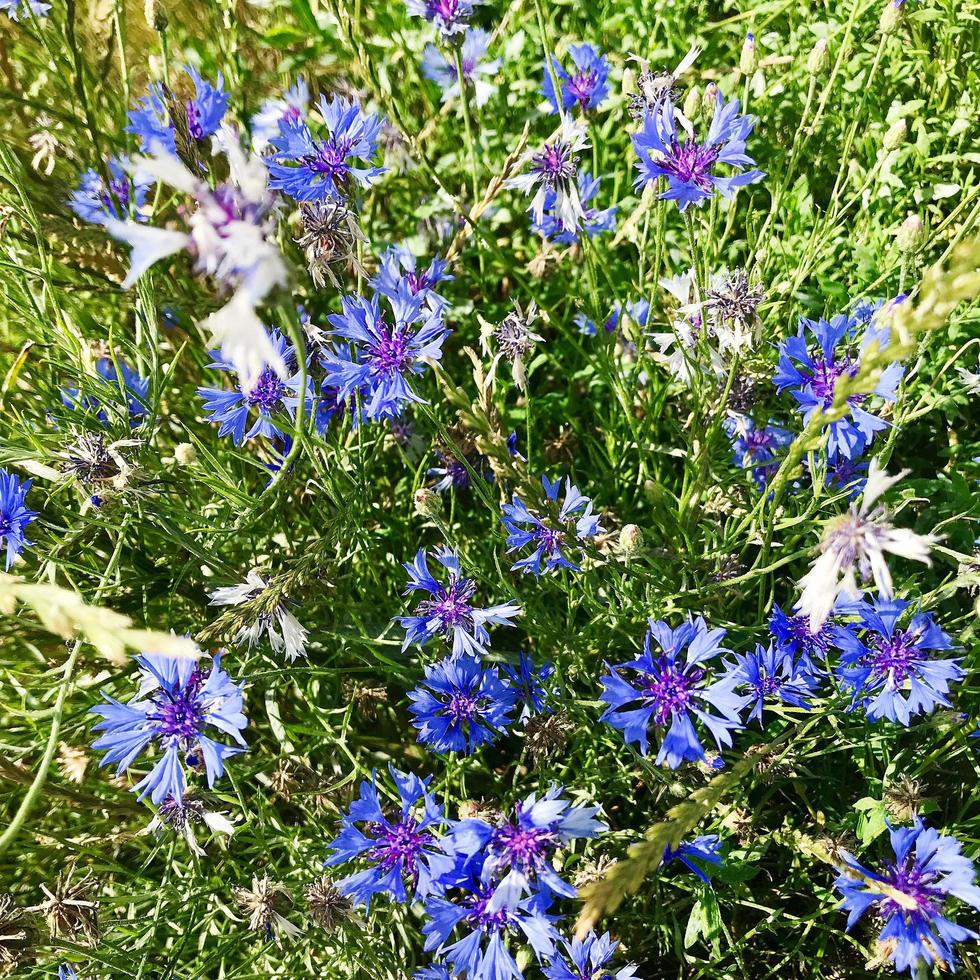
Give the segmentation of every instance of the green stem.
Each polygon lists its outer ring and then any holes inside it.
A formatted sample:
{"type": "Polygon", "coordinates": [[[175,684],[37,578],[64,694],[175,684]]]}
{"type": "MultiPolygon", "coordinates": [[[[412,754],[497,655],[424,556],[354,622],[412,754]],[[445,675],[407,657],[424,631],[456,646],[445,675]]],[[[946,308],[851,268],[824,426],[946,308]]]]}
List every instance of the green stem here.
{"type": "Polygon", "coordinates": [[[452,47],[458,81],[460,86],[460,98],[463,114],[465,135],[469,159],[470,169],[472,201],[471,208],[476,205],[479,198],[479,189],[477,167],[477,156],[471,116],[470,98],[464,75],[464,69],[460,44],[453,43],[452,47]]]}

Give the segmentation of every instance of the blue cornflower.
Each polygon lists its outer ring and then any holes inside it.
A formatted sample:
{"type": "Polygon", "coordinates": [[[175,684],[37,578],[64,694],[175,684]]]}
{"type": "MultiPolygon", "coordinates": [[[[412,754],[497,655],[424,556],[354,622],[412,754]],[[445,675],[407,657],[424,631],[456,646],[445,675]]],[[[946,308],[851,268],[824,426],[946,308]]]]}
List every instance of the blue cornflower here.
{"type": "Polygon", "coordinates": [[[156,805],[168,797],[182,798],[186,786],[181,756],[191,765],[204,761],[209,788],[224,773],[224,759],[244,751],[246,744],[241,735],[248,722],[243,712],[243,684],[235,684],[220,665],[221,655],[215,655],[210,669],[191,657],[146,653],[136,658],[142,673],[140,688],[134,701],[122,703],[103,693],[109,703],[92,708],[91,712],[104,718],[93,729],[103,733],[93,744],[93,749],[107,751],[99,766],[117,763],[117,775],[128,769],[142,751],[155,742],[163,754],[152,770],[133,787],[141,799],[148,795],[156,805]],[[230,736],[238,745],[231,746],[215,741],[208,732],[230,736]]]}
{"type": "Polygon", "coordinates": [[[699,142],[692,134],[679,132],[674,107],[667,99],[658,110],[643,117],[644,129],[632,137],[639,173],[633,185],[640,191],[645,184],[663,177],[667,180],[668,189],[659,195],[663,199],[676,200],[682,213],[690,205],[701,206],[716,192],[729,199],[737,188],[760,180],[766,175],[757,169],[747,170],[743,168],[754,166],[754,161],[746,155],[746,140],[756,124],[756,117],[739,115],[740,104],[737,99],[726,103],[719,92],[711,124],[703,142],[699,142]],[[717,164],[725,164],[736,172],[725,178],[716,173],[717,164]]]}
{"type": "Polygon", "coordinates": [[[825,661],[830,647],[835,645],[837,634],[837,627],[834,619],[826,619],[815,631],[811,628],[810,617],[793,611],[790,616],[777,605],[773,609],[769,623],[769,630],[777,646],[793,654],[811,673],[816,671],[815,661],[825,661]]]}
{"type": "MultiPolygon", "coordinates": [[[[247,389],[239,383],[233,390],[200,387],[197,391],[204,401],[204,408],[209,413],[208,420],[220,424],[219,437],[231,434],[237,446],[255,437],[282,438],[284,433],[274,420],[277,413],[285,408],[294,413],[299,401],[300,379],[298,372],[284,381],[273,367],[266,365],[247,389]],[[245,431],[252,408],[258,412],[250,427],[245,431]]],[[[271,345],[282,362],[291,369],[295,366],[296,358],[295,348],[275,329],[270,332],[271,345]]],[[[210,351],[211,361],[206,367],[216,370],[234,371],[236,366],[217,351],[210,351]]],[[[307,392],[308,405],[313,404],[309,386],[307,392]]]]}
{"type": "Polygon", "coordinates": [[[847,490],[849,500],[853,500],[862,494],[867,483],[868,462],[851,461],[841,456],[836,459],[828,462],[826,470],[825,485],[840,491],[847,490]]]}
{"type": "Polygon", "coordinates": [[[522,707],[519,721],[524,723],[533,715],[550,713],[551,709],[546,702],[554,692],[546,683],[554,673],[554,666],[547,660],[536,670],[533,660],[529,654],[521,650],[518,665],[503,664],[503,671],[510,684],[518,693],[522,707]]]}
{"type": "Polygon", "coordinates": [[[483,0],[406,0],[407,12],[412,16],[422,17],[435,25],[443,36],[447,38],[465,31],[473,13],[473,8],[483,2],[483,0]]]}
{"type": "MultiPolygon", "coordinates": [[[[107,357],[97,359],[95,367],[98,375],[117,390],[122,388],[127,396],[127,410],[132,424],[135,424],[147,414],[146,404],[149,393],[149,379],[143,378],[123,361],[118,362],[118,373],[115,361],[107,357]]],[[[61,396],[64,405],[73,409],[93,412],[99,420],[105,424],[110,420],[108,414],[97,397],[82,394],[78,388],[71,387],[62,389],[61,396]]]]}
{"type": "Polygon", "coordinates": [[[443,808],[428,787],[431,777],[424,780],[413,774],[406,774],[390,766],[389,770],[398,792],[398,810],[392,815],[386,815],[380,801],[374,772],[371,781],[362,781],[359,796],[341,817],[341,831],[328,846],[335,852],[324,862],[328,865],[337,865],[360,859],[368,862],[368,867],[339,881],[336,887],[356,903],[369,907],[373,896],[387,892],[398,902],[408,902],[410,890],[413,899],[422,900],[441,891],[440,880],[454,869],[454,860],[441,849],[437,830],[445,823],[443,808]]]}
{"type": "MultiPolygon", "coordinates": [[[[613,206],[601,211],[589,205],[597,194],[601,177],[594,178],[585,170],[578,174],[579,196],[583,211],[581,230],[591,237],[615,229],[617,208],[613,206]]],[[[577,226],[566,230],[553,213],[556,202],[556,194],[549,190],[546,194],[542,221],[533,223],[533,229],[548,239],[560,244],[571,245],[580,239],[580,230],[577,226]]]]}
{"type": "Polygon", "coordinates": [[[837,672],[842,683],[852,691],[852,708],[861,704],[871,722],[886,718],[907,726],[912,715],[931,712],[936,706],[951,707],[948,697],[950,684],[961,681],[966,676],[960,665],[962,658],[936,658],[931,652],[951,650],[951,638],[934,622],[932,613],[916,613],[905,628],[899,629],[896,625],[911,604],[903,599],[874,599],[856,603],[848,610],[857,613],[856,631],[838,628],[835,632],[835,643],[842,651],[837,672]]]}
{"type": "Polygon", "coordinates": [[[521,950],[529,944],[539,961],[553,956],[558,935],[550,919],[530,899],[492,908],[493,893],[481,880],[478,859],[474,862],[465,862],[466,872],[461,873],[455,887],[447,888],[446,897],[431,897],[425,904],[425,922],[421,929],[426,938],[424,948],[451,964],[450,975],[468,980],[523,980],[524,975],[510,949],[521,950]]]}
{"type": "Polygon", "coordinates": [[[543,969],[545,980],[638,980],[635,965],[629,964],[612,973],[612,967],[607,966],[619,945],[619,941],[613,941],[608,932],[599,937],[593,932],[589,932],[584,939],[574,938],[570,942],[561,939],[566,953],[557,955],[543,969]]]}
{"type": "Polygon", "coordinates": [[[733,413],[723,420],[723,426],[732,441],[735,464],[744,469],[748,469],[759,488],[764,489],[778,468],[777,451],[786,447],[793,441],[793,434],[787,430],[771,423],[759,426],[750,418],[741,414],[733,413]]]}
{"type": "Polygon", "coordinates": [[[419,731],[418,740],[436,752],[473,753],[480,745],[493,743],[504,734],[512,723],[511,715],[517,699],[517,692],[502,680],[496,667],[483,665],[476,656],[461,654],[449,656],[439,663],[424,668],[425,678],[409,695],[412,723],[419,731]]]}
{"type": "MultiPolygon", "coordinates": [[[[501,58],[484,61],[492,35],[482,28],[473,28],[467,31],[460,50],[464,82],[473,87],[475,106],[482,107],[498,88],[482,77],[495,77],[499,71],[502,63],[501,58]]],[[[440,49],[430,43],[424,49],[421,66],[422,74],[439,85],[442,90],[441,102],[462,96],[455,62],[447,59],[440,49]]]]}
{"type": "Polygon", "coordinates": [[[607,664],[608,674],[602,677],[603,693],[600,699],[609,705],[600,718],[623,732],[626,743],[638,742],[642,755],[647,753],[649,727],[670,728],[663,736],[656,760],[676,769],[685,761],[704,760],[705,751],[691,716],[707,728],[719,747],[732,745],[731,733],[744,727],[738,714],[753,699],[735,695],[737,679],[726,673],[710,683],[712,666],[709,662],[729,651],[721,645],[726,630],[709,628],[702,617],[684,622],[674,630],[666,622],[650,620],[642,653],[633,660],[613,667],[607,664]],[[662,651],[655,657],[650,642],[654,640],[662,651]],[[628,670],[633,676],[629,679],[617,671],[628,670]],[[680,658],[686,647],[686,657],[680,658]]]}
{"type": "Polygon", "coordinates": [[[848,910],[848,931],[871,907],[884,923],[878,937],[879,952],[893,962],[896,970],[914,972],[933,964],[954,972],[957,964],[954,949],[955,943],[980,938],[975,932],[958,925],[943,915],[949,897],[954,897],[980,910],[980,891],[975,884],[976,873],[972,861],[961,853],[962,845],[955,837],[940,834],[917,817],[912,828],[894,828],[889,825],[890,841],[895,857],[881,872],[870,870],[846,852],[834,886],[844,896],[839,907],[848,910]]]}
{"type": "MultiPolygon", "coordinates": [[[[562,108],[567,111],[578,105],[584,111],[595,109],[605,100],[609,93],[609,64],[605,56],[600,54],[591,44],[569,45],[569,54],[573,63],[573,72],[568,72],[554,55],[550,58],[560,85],[562,108]]],[[[559,111],[551,75],[545,61],[542,95],[550,103],[552,114],[559,111]]]]}
{"type": "Polygon", "coordinates": [[[442,465],[428,468],[426,476],[439,477],[432,489],[442,492],[452,489],[457,490],[465,490],[471,486],[471,470],[488,482],[493,482],[495,478],[486,456],[475,450],[465,454],[466,464],[452,451],[438,449],[434,452],[442,465]]]}
{"type": "Polygon", "coordinates": [[[19,21],[25,15],[25,10],[29,10],[32,16],[40,18],[46,17],[52,6],[40,0],[0,0],[0,12],[6,13],[14,22],[19,21]]]}
{"type": "Polygon", "coordinates": [[[661,862],[661,866],[665,866],[671,862],[677,860],[691,870],[705,883],[710,884],[710,880],[706,870],[701,867],[700,863],[719,866],[723,863],[720,853],[721,843],[718,835],[700,835],[690,842],[682,842],[676,849],[667,844],[661,862]]]}
{"type": "Polygon", "coordinates": [[[767,700],[777,699],[785,704],[806,710],[811,710],[807,698],[816,689],[817,681],[806,659],[796,660],[791,652],[771,643],[767,648],[758,643],[754,652],[745,654],[734,653],[735,663],[726,664],[728,674],[732,675],[738,686],[747,692],[753,705],[747,720],[758,719],[761,727],[763,720],[763,709],[767,700]]]}
{"type": "Polygon", "coordinates": [[[59,966],[58,971],[58,976],[59,980],[79,980],[78,974],[70,964],[64,964],[59,966]]]}
{"type": "Polygon", "coordinates": [[[547,513],[542,517],[532,512],[515,492],[510,503],[503,506],[501,520],[508,534],[507,541],[508,553],[533,544],[532,554],[514,562],[511,568],[538,576],[561,567],[576,571],[581,568],[567,557],[573,550],[582,551],[582,542],[602,532],[598,517],[594,514],[591,499],[582,495],[566,476],[564,499],[559,507],[558,500],[561,484],[560,478],[551,483],[545,475],[541,477],[545,492],[547,513]]]}
{"type": "Polygon", "coordinates": [[[440,283],[453,280],[455,277],[448,272],[448,262],[439,258],[434,258],[426,269],[419,271],[416,256],[404,246],[391,246],[380,256],[378,273],[369,283],[375,292],[394,297],[398,294],[400,285],[403,281],[412,296],[421,296],[431,306],[445,307],[448,303],[435,289],[440,283]]]}
{"type": "Polygon", "coordinates": [[[24,532],[27,525],[37,516],[37,512],[26,507],[26,495],[33,481],[29,479],[22,483],[19,476],[0,468],[0,540],[5,544],[6,550],[5,569],[9,570],[16,557],[25,547],[29,547],[33,542],[25,537],[24,532]]]}
{"type": "Polygon", "coordinates": [[[352,181],[370,187],[385,171],[385,167],[353,165],[355,160],[369,161],[375,156],[383,120],[376,115],[364,113],[358,103],[338,96],[329,100],[321,94],[315,111],[323,125],[324,136],[316,137],[301,116],[287,116],[280,121],[280,133],[269,140],[276,152],[267,161],[271,179],[269,185],[271,189],[278,189],[298,201],[344,200],[353,190],[352,181]]]}
{"type": "Polygon", "coordinates": [[[458,553],[448,548],[440,548],[435,553],[435,558],[448,572],[448,584],[441,583],[429,572],[426,551],[420,548],[413,562],[403,565],[409,577],[405,595],[418,591],[429,593],[430,597],[420,602],[413,616],[397,617],[406,631],[403,650],[413,643],[423,644],[435,636],[441,636],[448,642],[451,637],[453,654],[470,653],[478,656],[490,646],[490,637],[485,625],[512,625],[512,620],[521,613],[521,607],[514,601],[485,608],[477,608],[471,603],[476,591],[476,584],[462,575],[458,553]]]}
{"type": "Polygon", "coordinates": [[[115,157],[106,161],[110,179],[108,185],[102,175],[92,168],[82,172],[78,188],[73,191],[68,202],[70,207],[81,220],[102,225],[108,219],[126,220],[132,214],[136,221],[145,222],[148,218],[142,212],[152,182],[146,179],[139,171],[132,176],[127,168],[128,160],[124,157],[115,157]]]}
{"type": "Polygon", "coordinates": [[[452,976],[445,965],[435,964],[418,970],[413,975],[413,980],[453,980],[452,976]]]}
{"type": "MultiPolygon", "coordinates": [[[[176,156],[175,129],[170,112],[176,102],[172,97],[168,100],[166,90],[158,83],[152,83],[147,94],[137,102],[137,108],[128,112],[129,124],[125,131],[136,135],[140,141],[140,148],[143,152],[154,153],[162,149],[176,156]]],[[[202,77],[194,66],[188,64],[184,70],[195,86],[195,96],[185,102],[187,130],[194,139],[200,141],[216,133],[220,126],[229,102],[229,94],[223,89],[223,76],[219,73],[217,77],[217,85],[213,85],[202,77]]]]}
{"type": "MultiPolygon", "coordinates": [[[[889,326],[864,325],[861,321],[841,314],[828,321],[800,318],[798,334],[780,343],[778,368],[773,382],[779,391],[790,391],[797,402],[806,424],[815,412],[829,409],[834,401],[834,391],[838,378],[845,376],[853,378],[859,371],[862,352],[871,343],[876,341],[881,348],[887,347],[889,340],[889,326]],[[813,339],[808,343],[808,332],[813,339]]],[[[853,461],[864,452],[877,432],[888,424],[863,408],[869,395],[856,393],[847,399],[848,413],[828,426],[827,458],[832,461],[841,456],[853,461]]],[[[897,386],[903,375],[903,368],[895,361],[884,369],[873,394],[887,401],[895,401],[897,386]]]]}
{"type": "MultiPolygon", "coordinates": [[[[316,398],[313,413],[314,426],[320,435],[325,435],[334,416],[342,416],[352,408],[344,398],[340,397],[338,390],[332,385],[323,380],[320,385],[318,394],[316,398]]],[[[352,424],[357,425],[357,418],[352,414],[352,424]]]]}
{"type": "Polygon", "coordinates": [[[337,388],[341,398],[349,399],[357,392],[361,392],[365,401],[364,412],[370,420],[398,416],[408,403],[425,401],[411,389],[409,378],[425,371],[425,360],[441,360],[443,342],[450,332],[443,322],[441,309],[429,306],[421,293],[413,295],[407,281],[401,280],[391,294],[384,294],[393,314],[393,323],[389,324],[382,313],[378,295],[368,298],[355,295],[342,297],[342,313],[327,318],[336,329],[331,333],[354,345],[354,353],[341,349],[328,349],[320,359],[329,383],[337,388]]]}
{"type": "Polygon", "coordinates": [[[562,786],[553,786],[539,798],[534,792],[516,806],[513,819],[503,819],[492,825],[480,819],[469,819],[457,822],[448,837],[454,854],[468,858],[481,858],[480,880],[488,887],[494,887],[489,906],[490,911],[517,906],[527,894],[537,897],[542,908],[546,909],[554,895],[575,898],[577,891],[560,876],[555,865],[555,855],[573,840],[594,838],[608,827],[594,816],[600,809],[596,806],[572,805],[568,799],[562,798],[562,786]]]}

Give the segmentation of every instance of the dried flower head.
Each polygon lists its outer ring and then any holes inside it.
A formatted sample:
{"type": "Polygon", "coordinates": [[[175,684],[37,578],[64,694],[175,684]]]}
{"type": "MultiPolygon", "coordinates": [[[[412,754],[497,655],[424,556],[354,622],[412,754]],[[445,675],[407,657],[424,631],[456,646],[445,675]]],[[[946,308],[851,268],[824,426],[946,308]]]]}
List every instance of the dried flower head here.
{"type": "Polygon", "coordinates": [[[343,677],[341,688],[342,695],[348,703],[353,703],[364,718],[368,720],[376,720],[378,713],[378,706],[388,703],[388,691],[384,686],[380,686],[361,683],[350,677],[343,677]]]}
{"type": "Polygon", "coordinates": [[[51,935],[57,939],[64,938],[77,942],[83,937],[89,946],[94,946],[99,942],[98,902],[93,896],[94,881],[90,871],[77,880],[72,880],[72,870],[59,874],[52,890],[42,883],[40,887],[46,897],[45,901],[29,910],[41,913],[44,917],[51,935]]]}
{"type": "Polygon", "coordinates": [[[721,281],[708,290],[707,307],[712,315],[714,331],[721,349],[741,350],[746,347],[751,347],[757,338],[759,323],[757,310],[764,297],[762,286],[750,283],[745,270],[737,269],[724,275],[721,281]]]}
{"type": "Polygon", "coordinates": [[[491,349],[490,340],[497,350],[487,374],[485,383],[488,387],[494,378],[497,366],[502,359],[512,365],[514,383],[523,390],[526,385],[525,359],[532,351],[536,343],[542,342],[544,338],[530,330],[531,325],[538,317],[536,303],[532,301],[525,312],[518,303],[514,303],[514,309],[498,324],[492,325],[481,319],[481,340],[485,352],[489,353],[491,349]]]}
{"type": "Polygon", "coordinates": [[[32,920],[27,911],[18,907],[10,894],[0,892],[0,975],[9,975],[15,968],[33,959],[37,933],[32,920]]]}
{"type": "Polygon", "coordinates": [[[63,742],[59,744],[58,769],[63,778],[74,783],[81,783],[83,779],[90,757],[84,749],[73,747],[63,742]]]}
{"type": "Polygon", "coordinates": [[[887,787],[884,794],[885,807],[890,817],[901,824],[911,823],[918,814],[923,798],[923,784],[907,775],[902,775],[898,780],[887,787]]]}
{"type": "Polygon", "coordinates": [[[107,487],[117,490],[123,490],[128,486],[132,468],[119,450],[139,445],[139,440],[123,440],[107,443],[104,435],[100,433],[81,432],[76,434],[59,455],[62,461],[60,467],[62,472],[70,475],[85,486],[103,489],[107,487]]]}
{"type": "Polygon", "coordinates": [[[282,884],[273,881],[265,874],[263,877],[253,876],[251,888],[235,887],[232,892],[234,900],[238,906],[249,918],[249,928],[254,931],[264,933],[266,938],[281,943],[283,937],[291,939],[301,934],[301,929],[287,919],[283,913],[292,910],[293,903],[288,891],[282,884]]]}
{"type": "Polygon", "coordinates": [[[350,899],[341,892],[327,875],[323,875],[308,885],[305,894],[310,916],[316,924],[326,931],[331,932],[339,926],[354,920],[353,908],[350,899]]]}
{"type": "Polygon", "coordinates": [[[314,285],[322,289],[327,282],[338,288],[342,285],[334,269],[345,271],[353,269],[363,275],[367,275],[357,259],[357,243],[367,241],[359,226],[356,215],[345,202],[327,198],[323,201],[305,201],[300,203],[299,213],[303,232],[295,241],[303,249],[314,285]]]}
{"type": "Polygon", "coordinates": [[[574,726],[567,714],[562,711],[548,715],[535,715],[528,721],[525,731],[525,746],[532,763],[535,767],[539,767],[561,754],[567,745],[568,734],[574,726]]]}

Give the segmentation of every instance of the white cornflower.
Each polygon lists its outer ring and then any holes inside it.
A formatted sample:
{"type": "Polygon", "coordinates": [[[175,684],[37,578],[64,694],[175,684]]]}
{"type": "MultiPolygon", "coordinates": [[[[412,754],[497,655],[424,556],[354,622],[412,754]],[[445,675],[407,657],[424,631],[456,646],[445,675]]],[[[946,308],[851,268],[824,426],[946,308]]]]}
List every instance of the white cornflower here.
{"type": "Polygon", "coordinates": [[[286,267],[275,241],[274,198],[267,189],[268,172],[261,158],[244,154],[238,135],[226,125],[213,137],[213,152],[226,156],[231,179],[213,189],[183,166],[179,160],[157,146],[154,154],[133,160],[130,165],[136,179],[160,180],[195,198],[198,207],[187,219],[187,231],[178,231],[110,218],[105,224],[110,235],[132,246],[131,267],[122,287],[129,288],[156,262],[186,248],[196,257],[196,269],[235,290],[227,304],[203,322],[224,357],[233,363],[247,388],[268,364],[282,377],[287,377],[287,368],[254,310],[275,286],[286,284],[286,267]]]}
{"type": "MultiPolygon", "coordinates": [[[[675,378],[690,386],[695,368],[705,371],[705,366],[699,363],[697,343],[703,323],[702,306],[695,301],[695,284],[693,268],[683,273],[659,280],[659,285],[677,300],[676,315],[672,322],[672,329],[664,332],[652,332],[648,334],[660,351],[654,356],[675,378]]],[[[706,368],[719,377],[724,377],[725,367],[720,354],[710,346],[708,352],[709,364],[706,368]]]]}
{"type": "Polygon", "coordinates": [[[800,582],[801,594],[798,610],[809,617],[811,631],[816,631],[826,620],[839,596],[856,599],[860,594],[858,574],[861,582],[873,580],[882,598],[891,598],[893,594],[891,575],[884,555],[889,553],[930,565],[929,549],[940,539],[932,534],[923,535],[893,525],[884,506],[873,507],[879,496],[910,472],[905,470],[891,477],[881,468],[877,458],[870,462],[867,482],[859,504],[852,505],[847,513],[826,523],[820,546],[820,554],[800,582]]]}
{"type": "MultiPolygon", "coordinates": [[[[250,646],[255,644],[261,635],[265,633],[275,653],[284,653],[290,661],[306,654],[307,630],[296,618],[283,600],[276,600],[266,604],[257,612],[252,622],[241,627],[235,637],[236,641],[247,641],[250,646]]],[[[256,569],[251,569],[243,584],[219,588],[209,594],[210,605],[237,606],[257,598],[267,589],[268,585],[256,569]]]]}

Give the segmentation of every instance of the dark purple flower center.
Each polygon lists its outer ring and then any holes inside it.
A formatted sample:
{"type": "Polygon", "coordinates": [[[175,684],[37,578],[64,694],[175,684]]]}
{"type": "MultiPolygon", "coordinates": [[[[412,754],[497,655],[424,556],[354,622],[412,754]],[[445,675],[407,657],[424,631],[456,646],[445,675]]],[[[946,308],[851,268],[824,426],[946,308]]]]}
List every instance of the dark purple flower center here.
{"type": "Polygon", "coordinates": [[[801,650],[811,653],[815,650],[825,655],[830,645],[833,635],[834,628],[831,620],[826,620],[816,632],[812,632],[809,625],[809,616],[795,615],[787,619],[786,628],[792,641],[798,645],[801,650]]]}
{"type": "Polygon", "coordinates": [[[532,157],[532,170],[540,175],[543,183],[548,187],[554,189],[569,182],[575,178],[577,171],[576,161],[573,157],[570,145],[559,139],[552,143],[547,145],[532,157]]]}
{"type": "Polygon", "coordinates": [[[944,892],[934,884],[936,876],[934,872],[920,866],[909,856],[903,866],[891,865],[882,877],[884,881],[908,898],[908,902],[901,902],[889,897],[881,901],[881,913],[887,920],[898,914],[912,919],[931,920],[941,913],[945,898],[944,892]]]}
{"type": "Polygon", "coordinates": [[[657,674],[644,676],[641,682],[645,697],[654,702],[652,717],[656,724],[665,725],[674,712],[682,712],[687,709],[692,699],[692,690],[704,676],[704,671],[698,667],[691,668],[690,673],[684,674],[683,666],[670,661],[665,657],[660,657],[655,663],[657,674]]]}
{"type": "Polygon", "coordinates": [[[429,19],[438,19],[444,22],[447,26],[451,26],[458,20],[464,19],[469,14],[462,0],[427,0],[427,15],[429,19]]]}
{"type": "Polygon", "coordinates": [[[551,828],[525,827],[519,824],[505,824],[495,829],[489,843],[490,849],[501,858],[502,862],[509,866],[518,868],[525,872],[535,870],[541,867],[556,848],[557,840],[555,832],[551,828]]]}
{"type": "Polygon", "coordinates": [[[433,837],[429,832],[421,829],[418,821],[412,815],[406,815],[397,823],[375,823],[364,826],[365,833],[376,841],[375,845],[366,852],[370,860],[376,861],[383,872],[390,872],[393,868],[398,867],[409,876],[413,884],[417,881],[419,862],[426,848],[433,844],[433,837]]]}
{"type": "Polygon", "coordinates": [[[128,211],[130,195],[130,186],[127,179],[111,179],[107,187],[97,194],[105,213],[113,217],[123,217],[128,211]]]}
{"type": "Polygon", "coordinates": [[[405,274],[405,279],[409,286],[412,295],[416,295],[432,287],[433,282],[426,271],[419,273],[415,271],[410,271],[405,274]]]}
{"type": "MultiPolygon", "coordinates": [[[[824,407],[828,407],[833,403],[835,386],[838,379],[843,375],[854,377],[857,373],[859,366],[846,357],[837,363],[832,357],[829,361],[818,354],[813,359],[813,368],[809,372],[805,367],[802,371],[805,377],[809,375],[809,383],[815,396],[823,402],[824,407]]],[[[847,399],[850,403],[854,404],[863,400],[865,396],[857,395],[847,399]]]]}
{"type": "Polygon", "coordinates": [[[251,406],[257,406],[262,412],[267,413],[275,409],[289,390],[272,368],[266,366],[260,374],[254,385],[245,396],[245,402],[251,406]]]}
{"type": "Polygon", "coordinates": [[[199,669],[195,669],[185,685],[169,691],[161,686],[149,696],[155,707],[154,711],[147,714],[147,718],[156,723],[157,735],[165,742],[176,741],[185,745],[195,740],[203,729],[207,719],[206,705],[200,694],[201,689],[206,678],[199,669]]]}
{"type": "Polygon", "coordinates": [[[876,636],[872,641],[869,659],[874,673],[883,677],[890,676],[896,685],[902,683],[908,676],[912,667],[921,656],[916,643],[919,637],[914,633],[907,631],[898,631],[892,637],[876,636]]]}
{"type": "Polygon", "coordinates": [[[480,713],[483,699],[463,691],[455,691],[440,713],[450,716],[455,725],[464,725],[474,720],[480,713]]]}
{"type": "Polygon", "coordinates": [[[567,83],[567,90],[580,105],[584,109],[593,95],[598,82],[598,75],[596,71],[591,69],[576,73],[570,77],[567,83]]]}
{"type": "Polygon", "coordinates": [[[193,101],[188,101],[186,105],[186,113],[189,133],[194,139],[199,140],[203,139],[206,135],[202,123],[202,114],[199,106],[193,101]]]}
{"type": "Polygon", "coordinates": [[[352,144],[349,139],[337,139],[333,136],[323,141],[314,141],[315,152],[301,158],[301,162],[309,168],[314,174],[326,174],[334,183],[341,183],[346,180],[350,169],[346,159],[351,153],[352,144]]]}
{"type": "Polygon", "coordinates": [[[693,183],[703,191],[711,191],[713,186],[711,177],[714,164],[721,149],[716,145],[702,145],[693,140],[688,140],[682,144],[674,140],[670,146],[670,153],[662,159],[656,161],[660,168],[686,183],[693,183]]]}
{"type": "Polygon", "coordinates": [[[472,622],[472,606],[470,602],[476,591],[476,584],[465,578],[451,577],[448,589],[441,585],[433,599],[425,600],[419,603],[418,610],[419,615],[438,619],[443,631],[447,632],[459,626],[469,626],[472,622]]]}
{"type": "Polygon", "coordinates": [[[466,918],[483,932],[492,933],[499,932],[508,926],[509,913],[506,908],[491,912],[486,909],[491,897],[490,893],[478,893],[478,894],[466,897],[464,901],[471,909],[466,918]]]}
{"type": "Polygon", "coordinates": [[[544,554],[552,556],[560,553],[560,549],[563,542],[564,536],[562,531],[550,528],[542,525],[535,530],[535,538],[538,542],[544,554]]]}
{"type": "Polygon", "coordinates": [[[412,360],[409,348],[409,338],[407,334],[389,328],[381,319],[375,325],[375,342],[368,350],[365,357],[374,367],[376,373],[388,377],[402,373],[412,360]]]}

